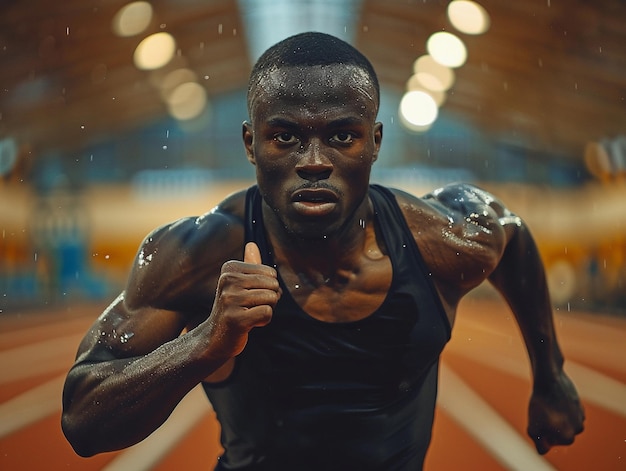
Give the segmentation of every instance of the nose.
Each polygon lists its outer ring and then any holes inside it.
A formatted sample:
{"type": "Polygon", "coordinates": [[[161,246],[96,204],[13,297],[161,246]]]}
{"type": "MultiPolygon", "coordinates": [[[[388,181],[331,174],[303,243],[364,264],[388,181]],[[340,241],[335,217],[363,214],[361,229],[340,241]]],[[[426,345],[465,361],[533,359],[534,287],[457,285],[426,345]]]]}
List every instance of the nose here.
{"type": "Polygon", "coordinates": [[[303,145],[296,167],[296,171],[301,178],[312,181],[328,179],[334,168],[332,162],[325,153],[323,144],[319,140],[315,139],[303,145]]]}

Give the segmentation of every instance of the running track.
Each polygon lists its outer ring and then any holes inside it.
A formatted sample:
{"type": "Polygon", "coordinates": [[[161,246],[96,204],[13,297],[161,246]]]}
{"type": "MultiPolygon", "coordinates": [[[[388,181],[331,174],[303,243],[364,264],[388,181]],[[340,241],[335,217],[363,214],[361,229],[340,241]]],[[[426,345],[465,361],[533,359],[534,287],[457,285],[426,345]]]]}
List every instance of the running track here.
{"type": "MultiPolygon", "coordinates": [[[[559,447],[540,458],[525,434],[527,401],[530,391],[528,362],[515,324],[507,307],[499,301],[469,298],[462,304],[452,338],[443,356],[439,398],[432,445],[427,458],[426,471],[451,470],[518,470],[523,471],[562,470],[626,471],[626,319],[587,313],[555,311],[558,336],[566,356],[566,369],[577,385],[586,409],[586,430],[571,447],[559,447]]],[[[73,359],[80,338],[103,306],[82,305],[55,309],[48,312],[5,312],[0,314],[0,470],[112,470],[130,471],[209,470],[217,459],[219,430],[208,402],[198,388],[194,389],[179,406],[164,426],[143,442],[127,450],[84,459],[75,455],[60,431],[61,388],[64,376],[73,359]]]]}

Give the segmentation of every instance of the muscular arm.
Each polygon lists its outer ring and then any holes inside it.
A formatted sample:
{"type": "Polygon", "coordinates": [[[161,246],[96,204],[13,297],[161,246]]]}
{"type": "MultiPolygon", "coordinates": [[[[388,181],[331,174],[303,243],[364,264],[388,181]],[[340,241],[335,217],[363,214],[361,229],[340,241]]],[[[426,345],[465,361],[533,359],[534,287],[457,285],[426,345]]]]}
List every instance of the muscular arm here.
{"type": "Polygon", "coordinates": [[[529,355],[533,376],[533,393],[530,400],[528,434],[534,441],[539,453],[544,454],[554,445],[570,444],[574,441],[574,437],[583,430],[584,413],[574,386],[563,370],[564,359],[557,341],[553,320],[552,308],[543,265],[536,245],[526,225],[518,218],[505,211],[499,218],[507,234],[507,245],[497,267],[489,277],[489,280],[503,296],[511,308],[521,331],[529,355]]]}
{"type": "Polygon", "coordinates": [[[553,321],[552,308],[543,265],[536,245],[525,223],[511,212],[495,196],[471,185],[450,185],[423,197],[424,207],[413,201],[410,206],[418,209],[405,209],[405,213],[427,264],[432,272],[452,324],[459,299],[487,278],[502,295],[513,312],[522,334],[530,359],[533,375],[533,393],[530,401],[528,432],[540,453],[545,453],[554,445],[571,443],[575,435],[582,431],[584,415],[574,386],[563,370],[563,357],[557,341],[553,321]]]}
{"type": "Polygon", "coordinates": [[[500,217],[508,235],[508,242],[498,265],[489,277],[489,281],[503,296],[513,311],[528,350],[536,388],[540,388],[551,381],[562,370],[563,358],[556,337],[553,321],[552,308],[543,265],[536,245],[526,225],[518,218],[509,215],[500,217]]]}
{"type": "Polygon", "coordinates": [[[271,318],[272,309],[280,294],[275,269],[258,264],[260,258],[253,254],[240,262],[226,259],[240,257],[243,238],[233,221],[220,215],[212,215],[202,221],[184,221],[165,227],[146,238],[138,253],[126,289],[96,321],[80,345],[76,362],[68,374],[64,390],[62,426],[66,436],[78,454],[85,456],[130,446],[146,437],[166,420],[180,400],[197,384],[244,349],[248,333],[253,327],[265,325],[271,318]],[[185,327],[191,327],[187,333],[180,335],[185,327]]]}
{"type": "Polygon", "coordinates": [[[154,309],[148,307],[132,311],[126,308],[123,293],[99,318],[81,344],[77,360],[67,377],[63,395],[63,409],[62,426],[66,436],[78,454],[85,456],[127,447],[143,439],[164,422],[181,399],[212,370],[219,366],[219,360],[209,361],[203,359],[208,335],[202,335],[206,328],[200,326],[187,334],[177,337],[184,326],[184,316],[173,312],[154,309]],[[117,343],[131,344],[127,350],[117,343]]]}

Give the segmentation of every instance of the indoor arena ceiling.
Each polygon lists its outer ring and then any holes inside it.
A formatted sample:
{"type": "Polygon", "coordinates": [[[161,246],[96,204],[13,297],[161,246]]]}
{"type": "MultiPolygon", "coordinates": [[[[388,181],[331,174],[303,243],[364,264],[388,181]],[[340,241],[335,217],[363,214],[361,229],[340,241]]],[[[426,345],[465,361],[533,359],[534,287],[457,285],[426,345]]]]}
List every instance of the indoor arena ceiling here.
{"type": "MultiPolygon", "coordinates": [[[[11,137],[41,153],[43,149],[55,149],[70,155],[92,140],[115,136],[115,132],[138,127],[167,116],[168,111],[154,82],[178,66],[193,70],[209,97],[245,86],[254,55],[250,51],[251,25],[257,24],[249,9],[266,9],[265,32],[279,27],[286,11],[297,18],[306,30],[310,4],[316,3],[328,18],[345,16],[355,45],[371,59],[384,85],[403,93],[415,60],[426,52],[426,41],[432,33],[443,30],[455,32],[446,15],[447,1],[423,0],[303,1],[251,2],[228,0],[152,0],[153,16],[147,29],[141,35],[122,37],[114,35],[111,22],[126,0],[66,0],[62,2],[3,0],[0,5],[0,139],[11,137]],[[140,71],[133,63],[133,52],[142,37],[155,32],[169,32],[176,40],[176,58],[157,72],[140,71]]],[[[468,49],[467,63],[455,70],[456,81],[448,93],[441,111],[470,122],[494,139],[526,147],[534,151],[582,161],[585,143],[626,134],[626,2],[619,0],[540,0],[514,1],[480,0],[491,19],[489,31],[480,35],[459,34],[468,49]]]]}

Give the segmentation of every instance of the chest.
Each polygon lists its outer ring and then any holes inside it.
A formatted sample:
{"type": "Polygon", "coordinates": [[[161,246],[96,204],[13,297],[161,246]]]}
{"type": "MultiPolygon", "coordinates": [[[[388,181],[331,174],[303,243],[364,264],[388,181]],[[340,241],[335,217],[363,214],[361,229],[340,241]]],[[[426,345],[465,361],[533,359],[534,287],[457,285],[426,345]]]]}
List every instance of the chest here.
{"type": "Polygon", "coordinates": [[[393,272],[391,261],[388,256],[381,256],[373,259],[365,257],[358,269],[349,271],[338,271],[327,277],[320,274],[314,278],[288,269],[281,269],[280,274],[284,287],[301,311],[314,319],[328,323],[353,322],[367,318],[381,306],[386,298],[392,282],[393,272]]]}

